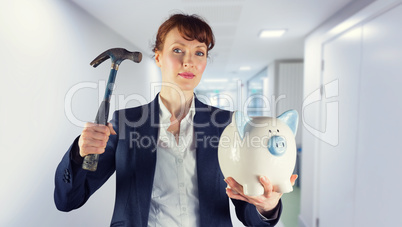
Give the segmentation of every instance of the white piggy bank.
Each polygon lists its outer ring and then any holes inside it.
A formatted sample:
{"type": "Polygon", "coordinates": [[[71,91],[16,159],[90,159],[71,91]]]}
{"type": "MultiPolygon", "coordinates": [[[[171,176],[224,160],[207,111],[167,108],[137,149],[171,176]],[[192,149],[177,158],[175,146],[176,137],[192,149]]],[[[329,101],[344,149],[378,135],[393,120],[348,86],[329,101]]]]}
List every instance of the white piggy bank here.
{"type": "Polygon", "coordinates": [[[218,152],[218,157],[221,170],[225,177],[233,177],[237,182],[243,186],[243,190],[246,195],[253,196],[264,194],[264,189],[259,180],[259,176],[267,176],[273,185],[276,186],[280,193],[287,193],[293,190],[290,180],[292,174],[295,166],[297,156],[295,138],[298,122],[298,113],[294,110],[288,110],[277,118],[267,117],[254,117],[250,119],[245,119],[239,111],[233,114],[232,121],[224,130],[220,138],[218,152]]]}

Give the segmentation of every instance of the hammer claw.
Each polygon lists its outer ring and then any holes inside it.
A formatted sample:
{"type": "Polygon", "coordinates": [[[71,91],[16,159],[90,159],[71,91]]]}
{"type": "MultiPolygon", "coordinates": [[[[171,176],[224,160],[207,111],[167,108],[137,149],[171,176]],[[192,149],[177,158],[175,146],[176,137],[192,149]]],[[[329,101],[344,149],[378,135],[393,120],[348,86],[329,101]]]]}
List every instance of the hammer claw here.
{"type": "Polygon", "coordinates": [[[107,52],[109,51],[106,51],[104,52],[94,59],[94,60],[89,64],[95,68],[104,61],[110,58],[110,56],[107,52]]]}

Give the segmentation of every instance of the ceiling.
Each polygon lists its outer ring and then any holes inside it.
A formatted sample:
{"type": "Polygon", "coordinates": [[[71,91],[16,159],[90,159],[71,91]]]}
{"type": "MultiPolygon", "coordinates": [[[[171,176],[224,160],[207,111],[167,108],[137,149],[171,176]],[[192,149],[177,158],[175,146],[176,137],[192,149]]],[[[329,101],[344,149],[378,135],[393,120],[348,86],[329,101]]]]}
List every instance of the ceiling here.
{"type": "MultiPolygon", "coordinates": [[[[159,25],[173,13],[182,12],[190,14],[197,14],[205,18],[212,28],[216,39],[215,49],[211,50],[207,68],[202,79],[228,78],[230,83],[235,84],[235,80],[246,80],[259,72],[275,59],[286,59],[303,58],[304,40],[305,36],[334,14],[353,0],[223,0],[150,0],[146,1],[132,0],[71,0],[83,9],[139,48],[147,56],[152,56],[151,46],[154,41],[159,25]],[[285,29],[288,31],[280,38],[262,39],[257,36],[264,29],[285,29]],[[243,72],[238,69],[243,66],[247,66],[251,69],[243,72]]],[[[228,83],[213,83],[217,86],[226,86],[228,83]]]]}

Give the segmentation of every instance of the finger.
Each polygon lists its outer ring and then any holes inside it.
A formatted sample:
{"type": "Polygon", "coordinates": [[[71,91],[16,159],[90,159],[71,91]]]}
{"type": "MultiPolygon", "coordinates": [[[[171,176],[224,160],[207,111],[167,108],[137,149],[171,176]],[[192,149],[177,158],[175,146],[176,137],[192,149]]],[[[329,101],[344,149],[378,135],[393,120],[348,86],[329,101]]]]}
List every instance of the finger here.
{"type": "Polygon", "coordinates": [[[88,122],[85,125],[84,130],[83,128],[83,133],[90,133],[94,132],[103,133],[107,135],[111,132],[110,131],[108,127],[104,125],[100,124],[96,124],[88,122]]]}
{"type": "Polygon", "coordinates": [[[107,141],[108,141],[108,136],[104,133],[95,132],[91,132],[83,135],[85,136],[83,137],[87,137],[94,140],[107,141]]]}
{"type": "Polygon", "coordinates": [[[226,192],[228,196],[229,197],[233,199],[241,200],[247,202],[249,202],[249,200],[245,197],[236,192],[229,188],[226,188],[226,192]]]}
{"type": "Polygon", "coordinates": [[[107,123],[109,124],[107,125],[112,135],[117,135],[117,134],[114,129],[112,124],[111,123],[107,123]]]}
{"type": "Polygon", "coordinates": [[[86,122],[84,126],[85,128],[89,128],[97,125],[97,124],[90,122],[86,122]]]}
{"type": "Polygon", "coordinates": [[[260,182],[261,182],[264,188],[264,195],[265,197],[270,198],[272,196],[273,186],[270,181],[266,176],[261,176],[260,178],[260,182]]]}
{"type": "Polygon", "coordinates": [[[89,128],[85,128],[82,133],[80,137],[80,143],[81,145],[86,143],[90,143],[93,141],[101,141],[107,144],[108,138],[107,134],[93,131],[89,128]]]}
{"type": "Polygon", "coordinates": [[[99,124],[98,125],[92,126],[91,129],[96,132],[103,133],[104,133],[108,136],[110,135],[110,131],[108,126],[99,124]]]}
{"type": "Polygon", "coordinates": [[[231,177],[229,177],[225,179],[225,181],[229,186],[231,189],[232,190],[233,190],[242,195],[244,195],[243,192],[243,186],[241,185],[231,177]]]}
{"type": "Polygon", "coordinates": [[[105,148],[107,144],[107,140],[99,140],[91,138],[87,138],[83,137],[83,147],[94,147],[105,148]]]}

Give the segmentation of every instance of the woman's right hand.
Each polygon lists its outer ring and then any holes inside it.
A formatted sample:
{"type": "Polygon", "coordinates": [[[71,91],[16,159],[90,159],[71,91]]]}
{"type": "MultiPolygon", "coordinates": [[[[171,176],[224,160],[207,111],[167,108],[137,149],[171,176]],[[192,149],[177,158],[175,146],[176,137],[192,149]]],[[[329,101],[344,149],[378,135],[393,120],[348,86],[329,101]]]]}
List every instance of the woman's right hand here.
{"type": "Polygon", "coordinates": [[[110,135],[110,134],[114,135],[118,134],[114,130],[112,124],[109,122],[107,126],[93,123],[87,122],[84,127],[78,143],[80,151],[80,156],[83,157],[90,154],[101,154],[105,152],[105,148],[110,135]]]}

